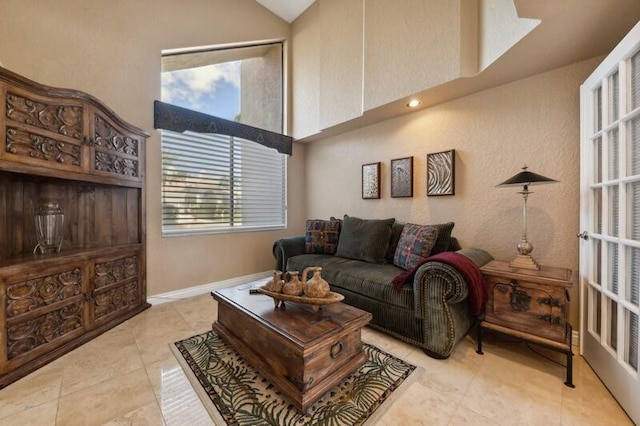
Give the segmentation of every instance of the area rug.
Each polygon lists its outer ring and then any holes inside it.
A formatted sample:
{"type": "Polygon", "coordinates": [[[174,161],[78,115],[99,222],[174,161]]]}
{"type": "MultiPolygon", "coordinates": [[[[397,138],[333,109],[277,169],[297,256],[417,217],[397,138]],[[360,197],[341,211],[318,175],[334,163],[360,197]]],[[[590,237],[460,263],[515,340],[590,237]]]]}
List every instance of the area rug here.
{"type": "Polygon", "coordinates": [[[313,425],[361,425],[372,422],[382,414],[392,399],[397,397],[400,385],[406,385],[410,377],[417,367],[371,345],[363,342],[363,348],[367,356],[365,364],[315,403],[305,415],[300,414],[260,373],[245,362],[243,358],[213,332],[213,330],[169,345],[216,425],[279,425],[290,426],[313,425]]]}

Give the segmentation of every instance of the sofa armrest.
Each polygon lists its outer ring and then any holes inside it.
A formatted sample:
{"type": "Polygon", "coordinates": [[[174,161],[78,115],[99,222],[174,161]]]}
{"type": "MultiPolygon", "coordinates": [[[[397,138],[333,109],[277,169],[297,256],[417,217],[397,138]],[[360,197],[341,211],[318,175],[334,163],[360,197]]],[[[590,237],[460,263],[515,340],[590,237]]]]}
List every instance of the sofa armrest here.
{"type": "Polygon", "coordinates": [[[281,271],[286,271],[287,260],[291,257],[305,253],[305,236],[294,236],[292,237],[287,237],[276,240],[273,245],[273,254],[276,260],[276,265],[275,269],[281,271]]]}
{"type": "MultiPolygon", "coordinates": [[[[469,311],[468,301],[469,287],[462,275],[454,267],[438,261],[431,261],[421,266],[416,273],[413,284],[414,292],[415,315],[423,321],[424,342],[426,350],[435,356],[447,358],[449,356],[454,346],[467,332],[473,323],[474,319],[469,311]]],[[[468,257],[480,267],[493,258],[485,251],[480,249],[465,249],[458,252],[468,257]]]]}

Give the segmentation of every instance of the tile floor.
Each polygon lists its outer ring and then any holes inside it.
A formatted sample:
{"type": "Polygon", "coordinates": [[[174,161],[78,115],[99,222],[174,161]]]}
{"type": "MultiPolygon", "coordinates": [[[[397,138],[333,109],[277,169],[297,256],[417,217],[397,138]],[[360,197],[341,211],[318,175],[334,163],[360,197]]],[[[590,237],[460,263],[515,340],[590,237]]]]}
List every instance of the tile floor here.
{"type": "MultiPolygon", "coordinates": [[[[216,303],[208,294],[155,306],[0,391],[0,425],[209,425],[213,424],[168,347],[169,343],[208,330],[217,314],[216,303]]],[[[535,354],[524,345],[505,342],[500,336],[486,336],[484,356],[476,355],[473,338],[467,337],[447,360],[436,360],[428,357],[419,349],[366,327],[363,333],[364,340],[422,367],[420,374],[390,407],[377,424],[388,425],[625,425],[632,423],[580,355],[574,357],[574,390],[564,386],[564,368],[535,354]]]]}

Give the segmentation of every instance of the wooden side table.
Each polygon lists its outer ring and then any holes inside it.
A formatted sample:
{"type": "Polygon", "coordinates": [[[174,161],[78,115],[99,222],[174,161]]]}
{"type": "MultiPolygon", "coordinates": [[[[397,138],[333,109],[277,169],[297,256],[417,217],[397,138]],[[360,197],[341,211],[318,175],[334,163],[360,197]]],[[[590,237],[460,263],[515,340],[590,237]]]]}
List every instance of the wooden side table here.
{"type": "Polygon", "coordinates": [[[535,343],[566,354],[566,380],[564,384],[574,388],[572,381],[572,360],[573,354],[571,345],[572,327],[568,320],[570,298],[568,291],[572,285],[572,271],[568,269],[542,266],[537,270],[516,269],[509,266],[509,262],[493,260],[480,268],[487,281],[489,295],[483,318],[477,321],[477,353],[482,355],[482,328],[489,329],[535,343]]]}

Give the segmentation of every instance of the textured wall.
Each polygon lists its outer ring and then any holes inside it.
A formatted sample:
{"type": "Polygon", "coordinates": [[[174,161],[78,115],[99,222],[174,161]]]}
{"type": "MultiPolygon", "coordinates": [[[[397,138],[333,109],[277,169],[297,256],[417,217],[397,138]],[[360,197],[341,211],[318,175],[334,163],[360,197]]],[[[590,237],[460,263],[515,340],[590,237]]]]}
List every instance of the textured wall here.
{"type": "Polygon", "coordinates": [[[319,73],[320,65],[320,37],[319,2],[315,2],[291,25],[291,108],[293,117],[291,131],[294,138],[299,139],[317,133],[320,128],[320,77],[319,73]]]}
{"type": "Polygon", "coordinates": [[[241,67],[241,107],[240,122],[246,124],[279,133],[283,133],[283,97],[284,91],[282,78],[283,69],[284,47],[276,45],[270,48],[262,56],[243,60],[241,67]]]}
{"type": "Polygon", "coordinates": [[[540,24],[541,20],[533,19],[519,18],[513,0],[479,0],[479,25],[480,29],[479,36],[479,70],[481,71],[488,67],[496,60],[505,53],[532,30],[540,24]]]}
{"type": "Polygon", "coordinates": [[[319,10],[320,32],[322,36],[322,42],[320,46],[320,96],[320,128],[326,128],[362,115],[363,81],[363,39],[364,35],[363,18],[363,0],[319,0],[319,10]]]}
{"type": "Polygon", "coordinates": [[[153,101],[160,98],[161,51],[164,49],[289,38],[289,26],[252,0],[192,0],[188,2],[176,2],[172,0],[117,0],[109,2],[78,0],[41,1],[37,0],[3,0],[0,15],[0,60],[6,68],[47,85],[83,90],[102,100],[126,120],[150,133],[147,152],[147,232],[148,288],[151,295],[267,270],[273,267],[271,248],[274,239],[300,228],[305,216],[304,206],[298,202],[303,196],[302,164],[304,147],[296,146],[288,164],[290,176],[288,217],[293,226],[289,231],[256,232],[190,237],[161,238],[160,193],[161,172],[159,134],[153,128],[153,101]]]}
{"type": "Polygon", "coordinates": [[[456,223],[453,234],[459,239],[463,247],[481,247],[498,259],[510,260],[516,253],[515,247],[521,235],[522,223],[522,200],[516,188],[496,188],[497,184],[516,174],[525,162],[532,171],[561,181],[556,184],[531,187],[534,192],[529,199],[529,238],[534,246],[533,257],[543,264],[574,269],[573,306],[571,316],[574,326],[578,325],[577,269],[578,263],[579,189],[579,86],[597,64],[597,60],[590,60],[492,89],[398,118],[389,120],[336,137],[311,143],[306,150],[306,171],[309,217],[324,218],[346,214],[369,218],[394,217],[401,221],[425,224],[452,221],[456,223]],[[426,197],[426,153],[456,149],[456,196],[426,197]],[[414,155],[414,198],[390,198],[389,160],[414,155]],[[361,164],[382,161],[382,198],[378,200],[361,200],[361,164]]]}
{"type": "Polygon", "coordinates": [[[460,19],[464,2],[458,1],[416,0],[365,0],[364,75],[364,110],[369,110],[426,89],[460,77],[461,45],[460,19]]]}

